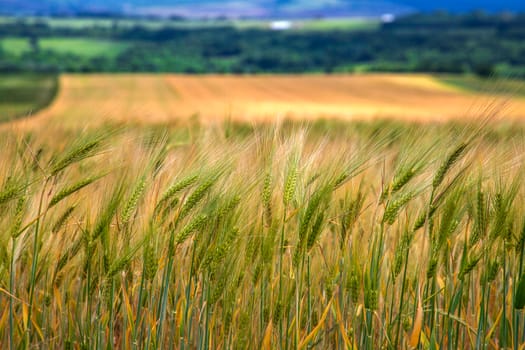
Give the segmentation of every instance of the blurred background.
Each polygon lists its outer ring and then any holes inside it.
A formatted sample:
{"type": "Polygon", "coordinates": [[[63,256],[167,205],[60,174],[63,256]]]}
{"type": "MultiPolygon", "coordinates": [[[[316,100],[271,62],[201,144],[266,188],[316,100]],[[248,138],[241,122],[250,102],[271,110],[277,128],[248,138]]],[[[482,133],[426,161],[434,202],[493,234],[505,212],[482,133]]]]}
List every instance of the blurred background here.
{"type": "Polygon", "coordinates": [[[447,1],[433,2],[418,0],[380,1],[322,0],[197,1],[141,0],[89,1],[63,0],[0,0],[0,70],[5,71],[121,72],[241,73],[284,72],[360,72],[379,71],[473,73],[484,76],[493,74],[525,77],[525,14],[525,3],[521,1],[447,1]]]}
{"type": "Polygon", "coordinates": [[[45,107],[58,91],[58,73],[170,73],[199,74],[215,73],[246,74],[294,73],[323,74],[372,73],[429,73],[442,75],[441,80],[460,88],[479,90],[481,78],[525,79],[525,2],[508,0],[492,1],[444,1],[402,0],[384,1],[320,0],[197,1],[141,0],[0,0],[0,73],[4,75],[0,85],[0,119],[6,120],[45,107]]]}

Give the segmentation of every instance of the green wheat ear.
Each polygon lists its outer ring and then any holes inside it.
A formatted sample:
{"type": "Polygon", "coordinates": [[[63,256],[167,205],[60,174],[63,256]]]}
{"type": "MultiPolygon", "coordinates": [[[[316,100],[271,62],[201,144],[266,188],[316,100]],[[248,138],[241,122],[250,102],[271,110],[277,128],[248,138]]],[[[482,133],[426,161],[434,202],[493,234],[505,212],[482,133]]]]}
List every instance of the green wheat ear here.
{"type": "Polygon", "coordinates": [[[397,198],[391,201],[384,212],[383,221],[391,225],[395,222],[399,212],[414,196],[414,192],[409,192],[401,195],[397,198]]]}
{"type": "Polygon", "coordinates": [[[384,189],[381,195],[381,201],[385,200],[389,196],[395,194],[403,188],[417,173],[415,167],[407,167],[406,169],[402,169],[394,178],[390,186],[384,189]]]}
{"type": "Polygon", "coordinates": [[[136,184],[130,197],[126,203],[123,210],[121,215],[121,219],[123,224],[127,224],[130,220],[132,215],[135,211],[138,205],[140,200],[144,194],[146,187],[147,180],[145,175],[143,175],[136,184]]]}
{"type": "Polygon", "coordinates": [[[94,156],[101,146],[103,142],[109,135],[100,134],[102,135],[89,135],[83,139],[70,146],[70,148],[63,156],[52,161],[50,168],[50,174],[53,176],[57,174],[71,165],[93,156],[94,156]]]}
{"type": "Polygon", "coordinates": [[[308,251],[310,251],[319,237],[322,231],[324,220],[324,213],[320,213],[316,218],[316,219],[313,224],[309,235],[308,236],[307,241],[307,245],[306,246],[308,251]]]}
{"type": "Polygon", "coordinates": [[[143,256],[144,271],[144,275],[145,279],[149,281],[153,280],[157,272],[158,268],[158,263],[157,252],[152,242],[147,242],[144,247],[143,256]]]}
{"type": "Polygon", "coordinates": [[[13,222],[12,226],[10,230],[11,234],[11,237],[16,238],[21,234],[23,230],[20,230],[21,227],[27,200],[25,195],[19,198],[16,205],[14,215],[13,222]]]}
{"type": "Polygon", "coordinates": [[[269,171],[267,171],[264,180],[263,188],[261,198],[262,196],[262,201],[264,209],[264,217],[266,221],[266,225],[270,225],[272,221],[272,205],[271,207],[273,189],[272,185],[272,173],[269,171]]]}
{"type": "Polygon", "coordinates": [[[456,147],[453,151],[442,164],[438,170],[433,180],[432,184],[433,188],[437,188],[441,184],[444,179],[446,174],[459,159],[463,156],[466,149],[468,145],[466,143],[462,143],[456,147]]]}
{"type": "Polygon", "coordinates": [[[159,200],[157,206],[157,207],[173,198],[176,194],[190,186],[194,184],[198,179],[198,175],[192,175],[181,179],[181,180],[174,183],[167,189],[159,200]]]}
{"type": "Polygon", "coordinates": [[[9,186],[11,187],[4,188],[0,193],[0,205],[8,202],[15,198],[18,195],[19,191],[15,186],[9,186]]]}
{"type": "Polygon", "coordinates": [[[312,196],[308,203],[306,210],[302,216],[300,221],[299,228],[299,240],[301,241],[305,239],[307,235],[307,232],[310,226],[310,222],[312,219],[315,213],[318,209],[322,202],[326,198],[329,193],[326,189],[322,189],[316,191],[312,196]]]}
{"type": "Polygon", "coordinates": [[[182,206],[179,216],[179,220],[187,216],[205,196],[209,192],[211,188],[219,179],[220,172],[209,176],[203,181],[191,194],[186,200],[182,206]]]}
{"type": "Polygon", "coordinates": [[[288,171],[287,172],[284,186],[283,197],[283,202],[286,206],[287,205],[291,202],[295,195],[296,188],[297,182],[297,172],[298,172],[297,168],[297,164],[294,162],[290,167],[288,171]]]}
{"type": "Polygon", "coordinates": [[[103,175],[93,176],[79,181],[69,186],[64,188],[54,195],[51,200],[49,204],[50,208],[54,206],[66,198],[82,189],[87,186],[97,181],[107,175],[103,175]]]}
{"type": "Polygon", "coordinates": [[[193,233],[201,228],[206,222],[208,218],[207,215],[201,214],[200,214],[188,223],[175,237],[175,241],[177,244],[181,244],[193,233]]]}
{"type": "Polygon", "coordinates": [[[56,233],[59,232],[71,216],[76,208],[76,204],[72,206],[68,207],[59,217],[55,222],[55,223],[52,227],[52,233],[56,233]]]}
{"type": "Polygon", "coordinates": [[[21,182],[13,176],[7,179],[4,184],[2,189],[0,189],[0,206],[9,202],[14,199],[18,198],[24,194],[29,185],[21,182]]]}

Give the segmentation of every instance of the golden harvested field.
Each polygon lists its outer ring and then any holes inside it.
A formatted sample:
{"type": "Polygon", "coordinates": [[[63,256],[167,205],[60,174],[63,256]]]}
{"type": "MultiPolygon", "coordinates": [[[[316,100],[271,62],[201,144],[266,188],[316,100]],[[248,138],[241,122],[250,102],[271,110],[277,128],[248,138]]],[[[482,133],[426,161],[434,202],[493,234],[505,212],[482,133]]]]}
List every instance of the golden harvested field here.
{"type": "Polygon", "coordinates": [[[391,117],[409,120],[447,120],[451,118],[478,117],[491,108],[502,109],[507,117],[525,117],[525,99],[470,93],[442,83],[430,75],[396,75],[390,74],[341,76],[221,76],[217,75],[199,76],[171,75],[98,75],[62,75],[60,83],[60,91],[56,100],[50,107],[33,118],[22,123],[32,123],[42,121],[64,125],[76,125],[81,120],[83,125],[109,120],[119,122],[129,121],[140,122],[167,123],[197,115],[204,121],[222,120],[226,118],[244,121],[264,121],[282,118],[305,119],[324,117],[333,117],[345,119],[362,119],[391,117]]]}

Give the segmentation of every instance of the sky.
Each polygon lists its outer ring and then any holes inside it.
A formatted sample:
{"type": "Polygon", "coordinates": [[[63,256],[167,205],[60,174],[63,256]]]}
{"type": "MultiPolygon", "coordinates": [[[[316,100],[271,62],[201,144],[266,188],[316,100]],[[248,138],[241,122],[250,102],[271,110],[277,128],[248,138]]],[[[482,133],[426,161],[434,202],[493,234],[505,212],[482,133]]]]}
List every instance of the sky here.
{"type": "Polygon", "coordinates": [[[399,0],[398,2],[411,6],[424,11],[440,9],[445,9],[454,12],[461,11],[459,12],[470,11],[476,9],[483,9],[491,12],[496,11],[510,10],[515,11],[525,11],[525,0],[444,0],[439,1],[417,0],[399,0]]]}
{"type": "Polygon", "coordinates": [[[482,9],[491,12],[496,12],[508,10],[525,12],[525,0],[442,0],[438,1],[426,0],[254,0],[250,1],[232,0],[0,0],[0,12],[12,12],[18,9],[29,9],[48,10],[67,7],[71,5],[84,8],[108,8],[114,9],[156,7],[160,8],[175,7],[182,7],[190,12],[197,7],[202,8],[221,9],[228,12],[237,9],[246,9],[248,15],[252,10],[256,15],[260,10],[291,9],[303,11],[308,11],[323,8],[334,8],[339,7],[347,10],[369,8],[379,9],[384,8],[386,12],[391,9],[408,9],[420,11],[446,10],[450,12],[466,12],[478,9],[482,9]]]}

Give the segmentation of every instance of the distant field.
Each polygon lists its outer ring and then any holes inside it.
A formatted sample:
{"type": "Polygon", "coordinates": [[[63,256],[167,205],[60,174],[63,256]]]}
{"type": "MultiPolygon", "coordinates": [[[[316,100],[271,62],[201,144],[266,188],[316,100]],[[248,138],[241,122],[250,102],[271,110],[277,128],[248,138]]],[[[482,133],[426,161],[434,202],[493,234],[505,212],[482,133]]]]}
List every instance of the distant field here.
{"type": "MultiPolygon", "coordinates": [[[[150,29],[158,29],[166,27],[175,28],[210,27],[218,26],[227,24],[238,23],[237,21],[231,21],[203,20],[199,21],[193,20],[189,20],[181,21],[177,20],[147,19],[125,19],[69,18],[37,18],[25,17],[24,21],[30,24],[43,22],[52,27],[57,28],[65,28],[80,29],[96,27],[109,28],[116,26],[127,28],[135,26],[141,26],[150,29]]],[[[4,17],[0,19],[0,23],[13,23],[17,19],[4,17]]],[[[238,21],[245,23],[253,23],[256,21],[238,21]]]]}
{"type": "MultiPolygon", "coordinates": [[[[109,19],[77,18],[33,18],[29,17],[24,19],[27,23],[44,22],[50,26],[56,28],[66,28],[79,29],[97,27],[110,28],[114,26],[118,26],[122,28],[128,28],[136,26],[140,26],[151,29],[158,29],[166,27],[171,28],[203,28],[227,26],[232,26],[239,29],[268,28],[270,25],[270,21],[245,19],[235,20],[166,20],[158,19],[154,20],[144,19],[109,19]]],[[[302,30],[372,30],[378,28],[380,22],[374,19],[346,18],[340,19],[315,19],[297,20],[295,29],[302,30]]],[[[0,17],[0,23],[12,23],[17,20],[13,18],[0,17]]]]}
{"type": "Polygon", "coordinates": [[[110,41],[108,40],[84,39],[80,38],[51,38],[40,40],[40,45],[42,49],[51,50],[61,53],[69,53],[78,55],[87,58],[99,57],[101,56],[112,57],[117,55],[127,47],[126,43],[110,41]]]}
{"type": "Polygon", "coordinates": [[[61,90],[55,102],[37,118],[62,123],[66,122],[72,124],[105,121],[163,123],[195,116],[207,121],[222,120],[226,118],[244,121],[266,121],[281,118],[299,119],[334,118],[349,119],[394,118],[406,120],[431,120],[435,121],[484,115],[492,112],[492,108],[510,117],[525,117],[525,100],[520,98],[509,100],[503,96],[465,92],[445,84],[430,75],[383,75],[332,76],[230,76],[140,75],[65,75],[61,77],[61,90]]]}
{"type": "MultiPolygon", "coordinates": [[[[292,26],[290,30],[294,31],[309,30],[321,31],[328,30],[344,30],[348,31],[363,30],[373,30],[379,28],[380,22],[376,20],[364,19],[310,19],[308,20],[298,20],[292,22],[292,26]]],[[[259,28],[263,29],[270,27],[270,21],[254,20],[237,20],[229,22],[235,27],[240,29],[259,28]]]]}
{"type": "Polygon", "coordinates": [[[18,56],[31,51],[31,47],[28,38],[4,38],[0,40],[0,45],[3,51],[13,55],[18,56]]]}
{"type": "Polygon", "coordinates": [[[366,19],[324,19],[301,21],[297,22],[297,28],[307,30],[346,30],[350,31],[355,30],[373,30],[378,29],[380,25],[380,21],[376,20],[366,19]]]}
{"type": "Polygon", "coordinates": [[[454,86],[464,91],[469,92],[483,93],[499,95],[508,95],[525,96],[525,84],[523,80],[511,79],[485,79],[473,76],[444,76],[439,80],[449,85],[454,86]]]}
{"type": "Polygon", "coordinates": [[[25,74],[21,75],[1,74],[0,77],[0,123],[20,117],[32,114],[48,104],[54,96],[56,92],[56,77],[45,75],[25,74]]]}
{"type": "MultiPolygon", "coordinates": [[[[59,53],[65,54],[65,53],[77,55],[84,58],[105,57],[114,57],[124,50],[128,45],[127,43],[108,40],[104,40],[85,38],[45,38],[38,41],[39,48],[42,50],[50,50],[59,53]]],[[[19,55],[32,51],[28,38],[5,38],[0,40],[2,48],[7,52],[14,55],[19,55]]]]}

